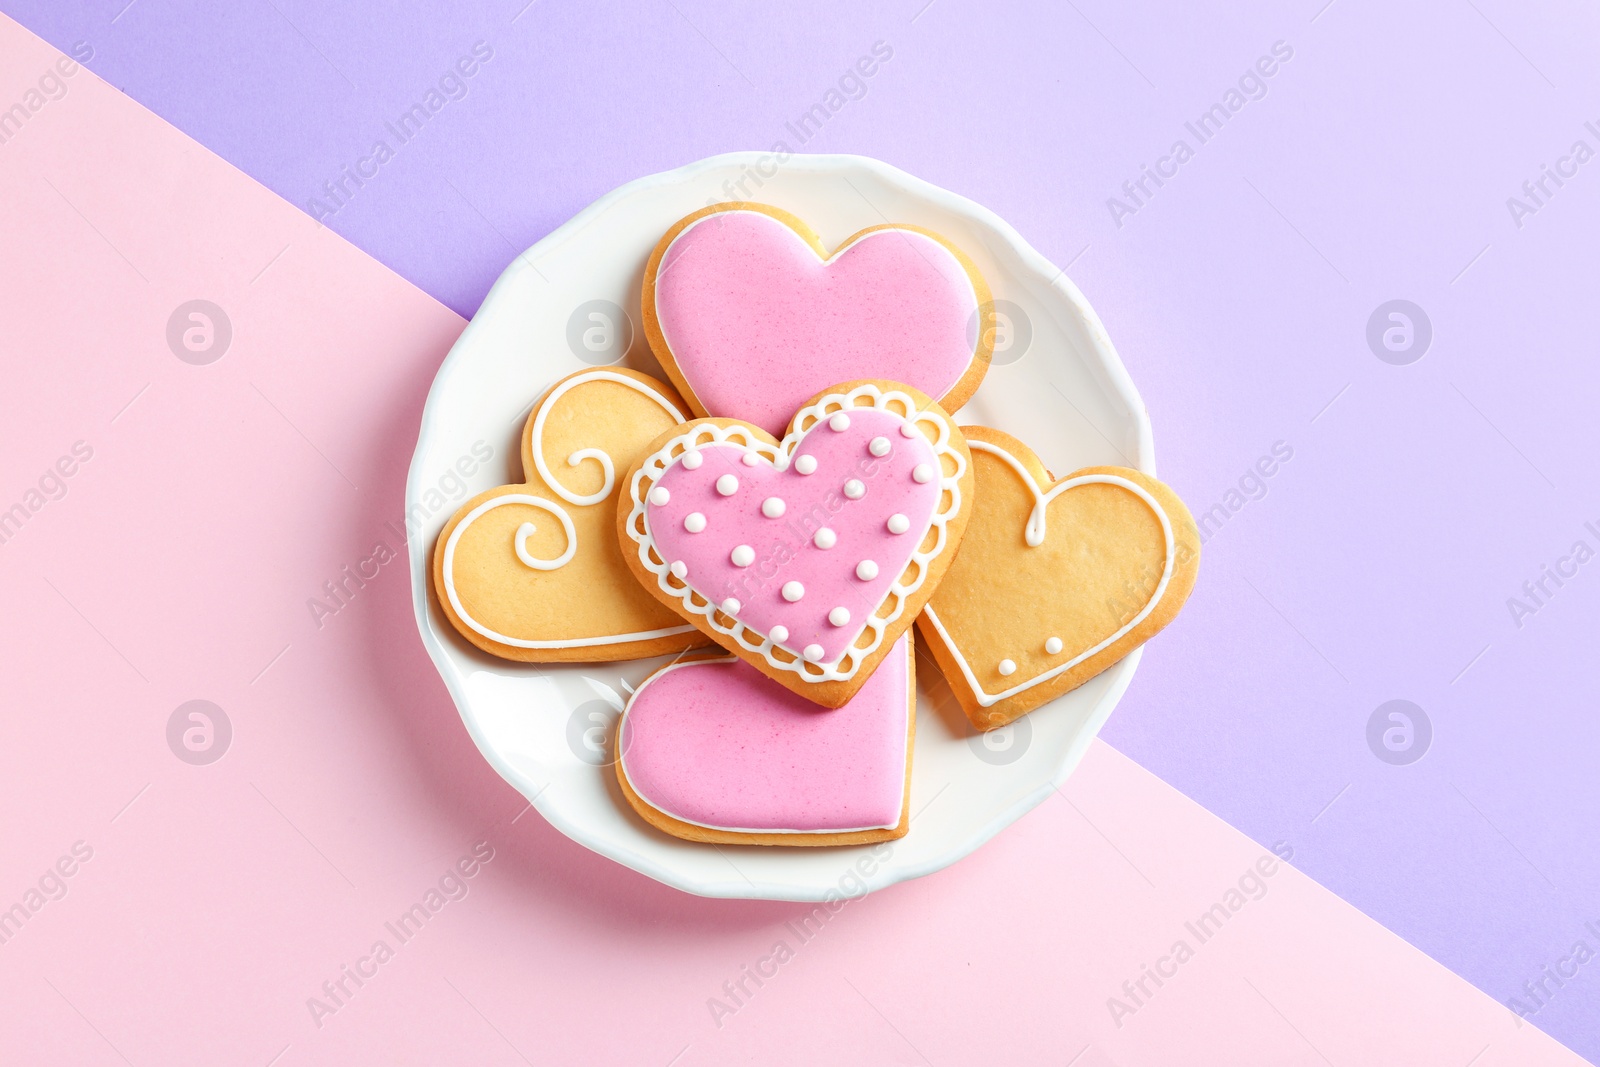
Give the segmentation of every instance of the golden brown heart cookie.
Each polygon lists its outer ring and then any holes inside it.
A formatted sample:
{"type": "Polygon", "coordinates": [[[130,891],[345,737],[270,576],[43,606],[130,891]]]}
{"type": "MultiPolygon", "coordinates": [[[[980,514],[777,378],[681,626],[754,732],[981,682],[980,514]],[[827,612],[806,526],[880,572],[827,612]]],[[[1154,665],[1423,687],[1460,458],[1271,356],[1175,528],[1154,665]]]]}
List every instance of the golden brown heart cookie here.
{"type": "Polygon", "coordinates": [[[982,731],[1001,727],[1079,685],[1123,658],[1173,620],[1194,586],[1201,552],[1198,532],[1188,509],[1168,486],[1134,469],[1092,466],[1055,481],[1032,450],[1018,440],[991,427],[963,427],[973,459],[977,500],[960,552],[918,620],[918,628],[972,723],[982,731]]]}
{"type": "Polygon", "coordinates": [[[558,381],[536,402],[523,431],[522,454],[526,483],[496,487],[467,501],[441,530],[433,560],[434,588],[445,615],[464,637],[486,651],[508,659],[539,662],[628,660],[676,652],[708,644],[705,638],[637,585],[624,563],[615,533],[615,501],[619,476],[639,460],[656,437],[684,421],[685,406],[674,390],[652,377],[619,367],[579,371],[558,381]]]}

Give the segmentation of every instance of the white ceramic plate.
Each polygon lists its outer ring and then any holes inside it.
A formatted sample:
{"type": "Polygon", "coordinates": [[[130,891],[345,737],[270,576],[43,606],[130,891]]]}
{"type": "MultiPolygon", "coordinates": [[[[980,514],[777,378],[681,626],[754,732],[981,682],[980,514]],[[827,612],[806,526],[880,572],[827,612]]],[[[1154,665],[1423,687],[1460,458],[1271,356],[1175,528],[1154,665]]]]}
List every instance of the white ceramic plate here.
{"type": "Polygon", "coordinates": [[[564,834],[607,857],[682,890],[700,895],[816,901],[882,887],[937,871],[967,855],[1049,795],[1070,773],[1130,682],[1140,652],[1002,731],[975,735],[930,658],[920,654],[910,834],[899,841],[870,848],[775,848],[696,845],[661,834],[634,815],[620,796],[610,760],[610,733],[627,692],[666,660],[606,665],[522,665],[494,659],[462,640],[441,613],[428,581],[429,558],[438,533],[461,499],[498,484],[521,481],[518,435],[533,400],[557,377],[612,358],[605,347],[631,335],[623,364],[660,376],[637,321],[643,267],[655,242],[677,219],[709,203],[741,197],[775,204],[805,219],[831,248],[859,229],[887,222],[917,223],[947,236],[971,256],[987,280],[1003,316],[995,364],[957,420],[1001,427],[1028,442],[1057,474],[1092,464],[1128,464],[1154,474],[1152,436],[1143,406],[1095,313],[1064,273],[1032,249],[1008,224],[978,205],[871,159],[851,156],[796,156],[780,164],[764,153],[723,155],[630,183],[607,195],[524,253],[504,272],[444,362],[429,394],[407,483],[406,512],[416,524],[409,545],[415,611],[422,638],[484,757],[564,834]],[[460,484],[457,464],[481,440],[495,456],[460,484]],[[608,323],[606,304],[625,309],[630,323],[608,323]]]}

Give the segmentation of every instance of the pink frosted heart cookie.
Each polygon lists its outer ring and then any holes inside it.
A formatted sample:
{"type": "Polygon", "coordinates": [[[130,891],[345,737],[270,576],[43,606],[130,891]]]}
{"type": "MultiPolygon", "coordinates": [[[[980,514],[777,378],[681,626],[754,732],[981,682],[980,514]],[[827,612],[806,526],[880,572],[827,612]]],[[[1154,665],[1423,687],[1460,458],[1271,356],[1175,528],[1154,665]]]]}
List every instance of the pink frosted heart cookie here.
{"type": "Polygon", "coordinates": [[[732,202],[701,209],[676,223],[658,243],[646,266],[642,298],[643,321],[652,350],[697,415],[736,416],[778,435],[797,406],[832,382],[873,378],[906,383],[935,398],[946,411],[955,412],[977,389],[993,353],[994,311],[988,288],[973,263],[944,237],[911,225],[881,225],[856,233],[830,255],[819,237],[797,217],[767,204],[732,202]]]}
{"type": "Polygon", "coordinates": [[[913,638],[908,632],[897,640],[883,666],[849,703],[836,710],[820,710],[733,657],[698,658],[673,663],[647,678],[628,701],[618,732],[617,774],[626,799],[645,820],[673,836],[701,842],[803,846],[861,844],[903,837],[909,828],[908,799],[915,706],[913,638]]]}
{"type": "Polygon", "coordinates": [[[654,595],[715,641],[808,700],[836,709],[851,699],[933,592],[959,545],[972,503],[971,458],[961,432],[942,409],[917,390],[894,382],[866,381],[835,386],[809,401],[794,417],[782,442],[749,423],[728,419],[697,419],[663,434],[629,474],[617,511],[623,554],[634,573],[654,595]]]}

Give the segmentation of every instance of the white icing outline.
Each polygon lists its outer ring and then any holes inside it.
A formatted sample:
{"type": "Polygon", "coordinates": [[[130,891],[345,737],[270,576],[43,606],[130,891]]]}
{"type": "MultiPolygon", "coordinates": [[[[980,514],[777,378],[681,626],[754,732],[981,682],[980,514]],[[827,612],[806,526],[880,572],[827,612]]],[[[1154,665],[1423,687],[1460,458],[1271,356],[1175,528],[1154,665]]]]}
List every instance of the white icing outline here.
{"type": "Polygon", "coordinates": [[[678,599],[683,613],[704,617],[713,631],[732,637],[743,651],[761,655],[769,666],[799,675],[806,682],[846,681],[854,677],[863,662],[882,644],[885,628],[903,615],[906,598],[922,586],[932,561],[943,553],[947,544],[946,524],[961,510],[960,479],[966,471],[966,458],[950,444],[953,423],[918,407],[914,397],[898,390],[883,390],[870,382],[852,388],[848,393],[829,393],[798,412],[792,430],[776,447],[758,438],[752,426],[699,423],[688,433],[677,436],[641,463],[629,489],[633,504],[624,528],[638,547],[638,559],[647,572],[655,575],[660,589],[678,599]],[[895,415],[908,424],[930,423],[938,433],[930,443],[940,464],[940,504],[916,538],[914,552],[880,603],[867,616],[864,626],[834,664],[807,663],[798,651],[777,643],[734,618],[732,627],[719,622],[720,608],[685,582],[670,577],[669,564],[661,556],[649,531],[644,499],[650,488],[685,452],[711,444],[732,445],[761,456],[783,469],[807,433],[828,415],[841,410],[879,410],[895,415]],[[937,532],[931,551],[921,547],[930,529],[937,532]],[[901,582],[914,566],[917,577],[908,585],[901,582]],[[866,648],[856,644],[868,630],[872,635],[866,648]],[[944,456],[953,460],[954,472],[945,474],[944,456]],[[791,658],[782,660],[773,654],[779,648],[791,658]],[[855,403],[861,398],[870,398],[870,406],[855,403]],[[888,615],[881,613],[892,602],[888,615]]]}
{"type": "Polygon", "coordinates": [[[442,567],[443,583],[449,602],[457,617],[475,632],[496,642],[518,648],[571,648],[613,644],[658,638],[693,631],[692,625],[604,637],[543,641],[522,639],[499,633],[480,623],[467,612],[456,590],[453,573],[454,556],[461,536],[472,522],[488,511],[507,504],[520,503],[542,509],[558,517],[567,538],[567,548],[556,560],[538,560],[525,552],[526,529],[532,523],[523,523],[514,536],[514,547],[522,563],[539,570],[553,570],[565,565],[575,554],[577,542],[574,527],[567,512],[555,502],[528,493],[515,493],[491,498],[472,509],[457,525],[446,542],[442,567]]]}
{"type": "Polygon", "coordinates": [[[603,486],[596,494],[579,495],[569,490],[558,481],[547,467],[543,455],[542,438],[546,416],[564,394],[576,386],[594,381],[608,381],[626,386],[654,400],[680,424],[686,421],[686,416],[661,394],[647,384],[631,377],[602,369],[569,377],[541,399],[530,436],[530,451],[536,471],[547,486],[564,501],[579,506],[591,506],[602,502],[615,489],[615,466],[611,456],[600,448],[580,448],[568,456],[567,465],[575,467],[592,458],[600,463],[604,477],[603,486]]]}
{"type": "MultiPolygon", "coordinates": [[[[919,239],[930,244],[955,263],[965,283],[972,302],[968,317],[981,312],[983,304],[973,283],[972,272],[951,247],[926,233],[894,224],[867,228],[866,232],[856,234],[843,245],[829,252],[818,253],[817,246],[777,215],[748,208],[739,208],[707,214],[685,226],[664,249],[657,267],[653,289],[656,323],[673,361],[677,364],[677,356],[661,310],[659,280],[664,273],[659,264],[669,264],[673,248],[690,232],[703,224],[737,214],[746,214],[759,216],[781,228],[803,245],[826,267],[863,240],[892,232],[908,240],[919,239]]],[[[962,370],[935,400],[940,401],[967,376],[977,358],[978,347],[983,343],[980,332],[962,370]]],[[[687,379],[687,374],[679,363],[680,371],[687,379]]]]}
{"type": "Polygon", "coordinates": [[[952,655],[976,701],[981,707],[989,707],[1060,675],[1104,650],[1131,632],[1154,610],[1164,594],[1174,571],[1176,550],[1175,537],[1169,517],[1156,498],[1141,485],[1119,475],[1095,474],[1069,478],[1042,494],[1032,474],[1014,455],[997,445],[976,439],[968,439],[969,449],[995,455],[1012,467],[1032,493],[1035,503],[1025,527],[1025,540],[1030,548],[1042,545],[1046,533],[1045,510],[1049,502],[1067,490],[1089,484],[1109,484],[1131,491],[1153,510],[1161,524],[1164,536],[1165,561],[1161,577],[1153,594],[1133,619],[1099,643],[1069,660],[1005,691],[990,696],[982,689],[963,654],[939,618],[931,601],[924,608],[924,613],[952,655]]]}
{"type": "MultiPolygon", "coordinates": [[[[752,829],[718,826],[695,821],[669,811],[645,795],[627,769],[627,751],[621,744],[625,722],[634,702],[649,685],[673,670],[698,666],[728,666],[741,662],[737,656],[706,658],[671,663],[646,678],[630,696],[623,710],[615,732],[619,762],[630,787],[637,796],[653,809],[674,820],[704,829],[733,833],[756,834],[828,835],[897,829],[903,817],[906,800],[905,784],[913,739],[910,719],[915,690],[913,674],[914,661],[913,646],[907,634],[907,643],[905,690],[898,705],[904,710],[901,733],[905,739],[902,751],[899,798],[893,822],[883,825],[838,829],[799,830],[791,829],[752,829]]],[[[838,710],[821,710],[817,714],[837,714],[838,710]]]]}
{"type": "MultiPolygon", "coordinates": [[[[462,605],[455,583],[453,569],[455,550],[462,535],[476,519],[491,509],[510,503],[524,503],[555,514],[568,541],[565,551],[554,560],[540,560],[526,552],[526,539],[534,530],[532,523],[523,523],[513,535],[513,547],[521,563],[540,571],[556,570],[572,560],[577,548],[576,532],[569,514],[556,502],[524,492],[497,496],[475,507],[457,523],[445,545],[441,571],[446,596],[457,618],[475,633],[510,647],[531,649],[592,647],[656,639],[691,632],[696,628],[688,625],[602,637],[554,640],[526,640],[499,633],[474,619],[462,605]]],[[[652,398],[680,424],[687,421],[681,411],[648,383],[608,370],[599,369],[570,376],[536,401],[538,408],[528,446],[536,470],[548,488],[569,503],[585,507],[601,502],[615,487],[614,462],[602,449],[578,449],[567,459],[572,467],[589,458],[598,459],[605,474],[605,486],[600,496],[579,496],[562,487],[543,464],[542,437],[545,416],[555,403],[574,387],[596,381],[608,381],[625,386],[652,398]]]]}

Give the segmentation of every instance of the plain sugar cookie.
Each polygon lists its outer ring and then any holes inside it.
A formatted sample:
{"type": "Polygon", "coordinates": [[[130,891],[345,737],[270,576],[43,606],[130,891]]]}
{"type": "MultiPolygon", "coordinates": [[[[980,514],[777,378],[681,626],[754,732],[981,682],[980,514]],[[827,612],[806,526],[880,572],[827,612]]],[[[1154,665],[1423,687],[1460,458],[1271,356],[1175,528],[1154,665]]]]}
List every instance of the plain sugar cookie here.
{"type": "Polygon", "coordinates": [[[534,406],[523,431],[522,454],[526,483],[496,487],[467,501],[443,528],[436,544],[432,569],[434,588],[444,615],[466,639],[491,654],[521,661],[615,661],[672,653],[707,644],[696,630],[637,586],[616,542],[614,514],[618,477],[641,458],[654,438],[685,420],[683,402],[671,388],[647,375],[619,368],[584,370],[556,381],[534,406]]]}
{"type": "Polygon", "coordinates": [[[958,556],[918,619],[919,631],[972,723],[982,731],[1000,727],[1089,680],[1153,636],[1175,617],[1194,586],[1201,544],[1191,513],[1173,491],[1160,481],[1126,467],[1089,467],[1054,481],[1032,450],[1012,436],[987,427],[964,427],[974,464],[977,502],[958,556]]]}

